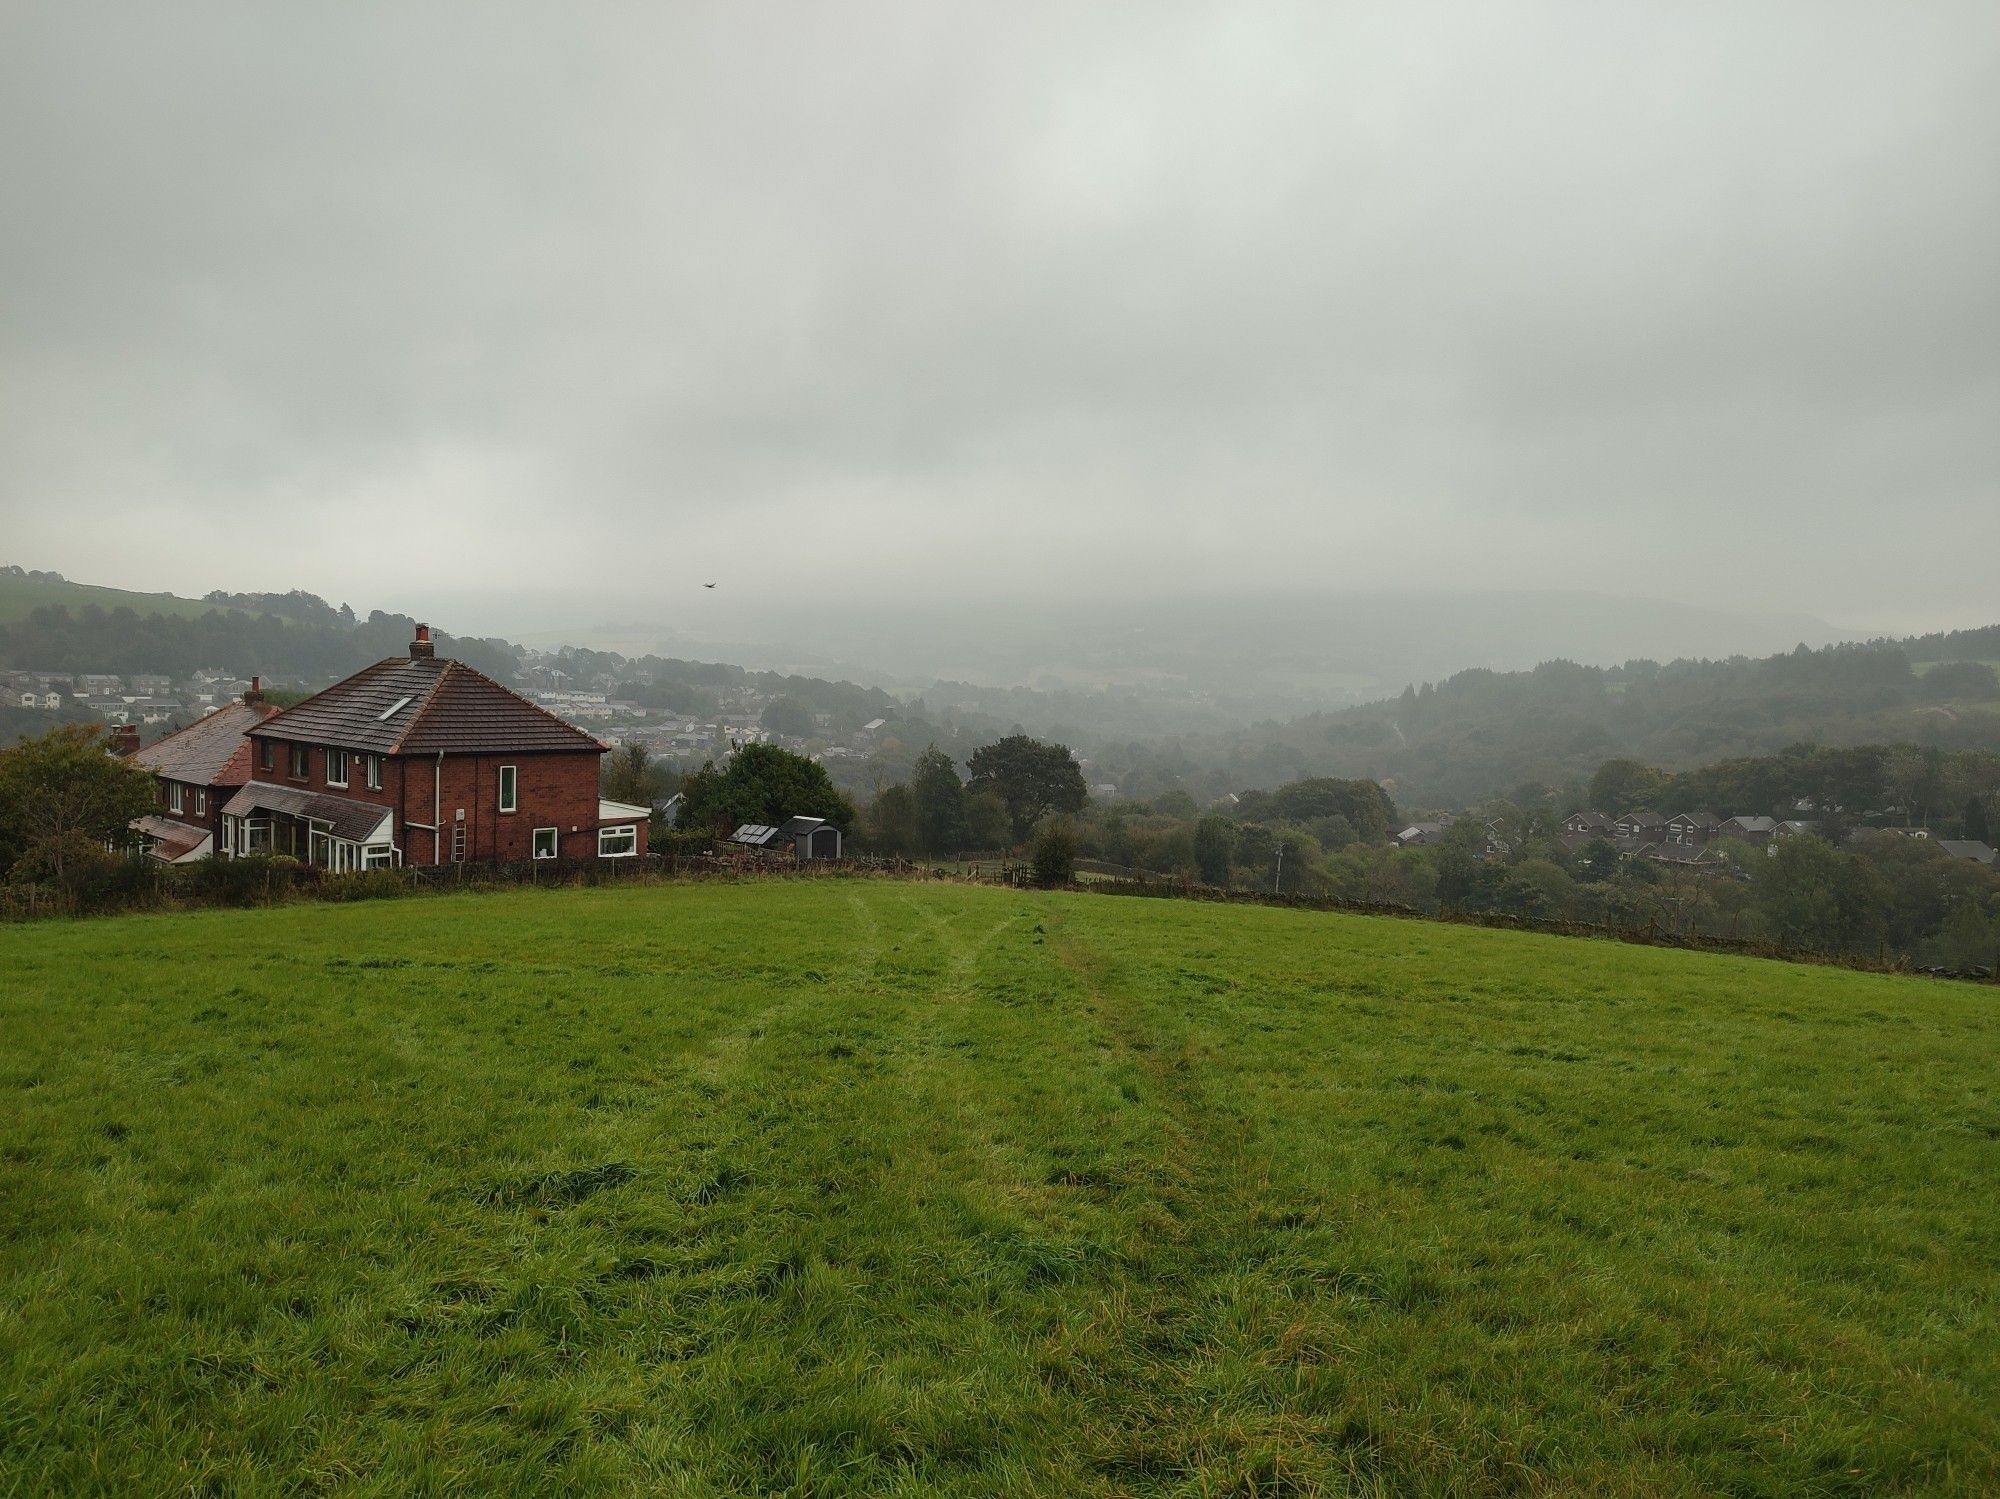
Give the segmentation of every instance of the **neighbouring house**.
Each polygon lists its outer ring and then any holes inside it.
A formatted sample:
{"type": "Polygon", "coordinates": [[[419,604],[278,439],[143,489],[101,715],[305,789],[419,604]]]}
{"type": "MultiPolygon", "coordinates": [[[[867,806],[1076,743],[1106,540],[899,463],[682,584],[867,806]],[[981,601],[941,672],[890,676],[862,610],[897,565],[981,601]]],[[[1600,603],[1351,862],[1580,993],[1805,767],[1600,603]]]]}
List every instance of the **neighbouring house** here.
{"type": "Polygon", "coordinates": [[[1774,844],[1785,839],[1806,834],[1818,834],[1819,824],[1815,822],[1799,820],[1787,820],[1775,823],[1770,833],[1770,842],[1774,844]]]}
{"type": "Polygon", "coordinates": [[[1769,842],[1777,825],[1776,820],[1768,816],[1736,816],[1725,820],[1718,827],[1718,836],[1738,839],[1755,844],[1765,844],[1769,842]]]}
{"type": "Polygon", "coordinates": [[[1647,842],[1663,841],[1666,835],[1666,819],[1658,813],[1641,810],[1624,813],[1613,824],[1614,837],[1618,840],[1641,840],[1647,842]]]}
{"type": "Polygon", "coordinates": [[[1667,818],[1665,825],[1666,842],[1685,845],[1705,843],[1716,836],[1721,824],[1719,819],[1709,812],[1683,812],[1667,818]]]}
{"type": "Polygon", "coordinates": [[[651,811],[660,818],[664,827],[673,828],[678,826],[680,814],[685,804],[684,793],[676,792],[665,798],[655,801],[651,811]]]}
{"type": "Polygon", "coordinates": [[[1935,839],[1936,846],[1952,857],[1971,861],[1989,868],[2000,867],[2000,853],[1994,846],[1979,840],[1955,839],[1935,839]]]}
{"type": "Polygon", "coordinates": [[[223,806],[222,851],[232,854],[284,853],[335,871],[489,861],[630,858],[645,854],[650,809],[601,799],[597,790],[604,743],[460,661],[437,657],[428,626],[419,625],[407,656],[387,658],[251,728],[251,779],[223,806]]]}
{"type": "Polygon", "coordinates": [[[1403,848],[1435,845],[1442,841],[1449,825],[1441,822],[1421,822],[1409,825],[1393,835],[1393,841],[1403,848]]]}
{"type": "Polygon", "coordinates": [[[779,851],[789,848],[799,860],[840,859],[842,852],[842,838],[838,828],[823,819],[796,815],[782,825],[746,824],[738,827],[726,841],[742,847],[760,851],[779,851]]]}
{"type": "Polygon", "coordinates": [[[167,862],[186,862],[211,856],[221,842],[223,807],[251,778],[252,750],[248,730],[279,711],[266,703],[255,678],[239,702],[231,703],[142,749],[136,748],[137,727],[129,726],[114,733],[114,748],[128,752],[130,762],[153,773],[158,810],[132,824],[152,856],[167,862]]]}
{"type": "Polygon", "coordinates": [[[1612,819],[1603,813],[1590,810],[1578,810],[1564,819],[1561,826],[1565,840],[1572,837],[1582,838],[1586,841],[1592,838],[1612,836],[1614,824],[1612,819]]]}

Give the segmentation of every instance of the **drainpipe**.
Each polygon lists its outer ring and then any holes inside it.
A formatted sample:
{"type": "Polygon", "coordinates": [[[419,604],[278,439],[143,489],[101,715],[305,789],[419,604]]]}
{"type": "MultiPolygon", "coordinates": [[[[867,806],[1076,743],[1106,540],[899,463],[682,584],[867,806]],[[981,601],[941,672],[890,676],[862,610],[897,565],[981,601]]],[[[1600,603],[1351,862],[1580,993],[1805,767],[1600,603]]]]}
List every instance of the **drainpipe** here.
{"type": "Polygon", "coordinates": [[[434,848],[434,866],[442,865],[441,846],[441,772],[444,753],[441,749],[437,755],[434,770],[434,808],[432,825],[434,848]]]}

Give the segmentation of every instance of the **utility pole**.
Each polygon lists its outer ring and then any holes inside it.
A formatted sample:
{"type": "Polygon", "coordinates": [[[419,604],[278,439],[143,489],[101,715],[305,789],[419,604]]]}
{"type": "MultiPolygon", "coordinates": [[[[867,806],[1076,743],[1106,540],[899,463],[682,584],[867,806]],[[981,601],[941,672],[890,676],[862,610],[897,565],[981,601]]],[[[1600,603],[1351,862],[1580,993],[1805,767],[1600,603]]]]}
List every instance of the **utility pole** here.
{"type": "Polygon", "coordinates": [[[1277,849],[1276,871],[1274,875],[1274,893],[1281,893],[1282,866],[1284,847],[1281,841],[1277,849]]]}

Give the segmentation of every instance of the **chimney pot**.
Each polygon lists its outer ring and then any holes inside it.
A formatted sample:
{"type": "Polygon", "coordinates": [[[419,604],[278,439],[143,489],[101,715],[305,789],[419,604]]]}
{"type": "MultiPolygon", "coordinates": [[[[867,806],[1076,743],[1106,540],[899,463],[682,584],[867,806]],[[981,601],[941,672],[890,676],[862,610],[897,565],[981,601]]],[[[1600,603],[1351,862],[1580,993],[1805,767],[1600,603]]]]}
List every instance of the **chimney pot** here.
{"type": "Polygon", "coordinates": [[[435,650],[429,625],[421,622],[416,625],[415,638],[410,645],[410,654],[412,658],[425,658],[434,656],[435,650]]]}
{"type": "Polygon", "coordinates": [[[265,700],[261,688],[261,677],[254,674],[250,681],[250,686],[242,695],[242,701],[246,704],[257,704],[265,700]]]}

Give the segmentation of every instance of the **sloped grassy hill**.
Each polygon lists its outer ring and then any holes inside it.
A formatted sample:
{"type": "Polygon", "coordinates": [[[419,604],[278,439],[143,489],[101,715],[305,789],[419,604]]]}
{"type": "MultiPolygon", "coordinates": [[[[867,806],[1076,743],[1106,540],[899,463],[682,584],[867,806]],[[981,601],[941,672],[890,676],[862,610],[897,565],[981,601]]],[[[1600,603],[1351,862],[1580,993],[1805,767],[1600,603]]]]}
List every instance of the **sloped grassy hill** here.
{"type": "Polygon", "coordinates": [[[2000,1031],[1992,990],[1382,919],[844,880],[460,897],[0,929],[0,1492],[1207,1494],[1850,1494],[1994,1491],[2000,1031]]]}
{"type": "MultiPolygon", "coordinates": [[[[34,609],[56,605],[74,611],[93,606],[109,611],[125,607],[142,616],[161,615],[172,617],[196,618],[215,609],[215,605],[166,593],[146,593],[64,581],[0,575],[0,624],[26,618],[34,609]]],[[[61,669],[61,663],[49,663],[47,669],[61,669]]]]}

